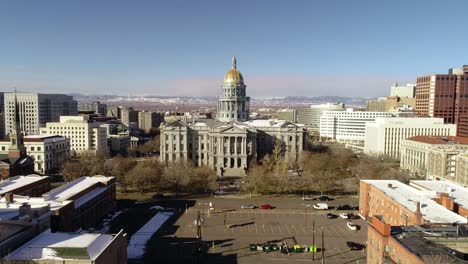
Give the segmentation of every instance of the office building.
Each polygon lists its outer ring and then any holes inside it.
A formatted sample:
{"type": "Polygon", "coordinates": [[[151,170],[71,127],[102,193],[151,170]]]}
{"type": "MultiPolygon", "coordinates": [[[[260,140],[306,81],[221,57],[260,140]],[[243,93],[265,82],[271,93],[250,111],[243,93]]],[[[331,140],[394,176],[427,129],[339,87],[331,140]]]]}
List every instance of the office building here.
{"type": "MultiPolygon", "coordinates": [[[[401,140],[400,168],[420,177],[426,177],[430,165],[433,169],[436,164],[442,164],[435,161],[445,155],[454,152],[458,153],[464,150],[468,150],[468,138],[449,136],[416,136],[401,140]],[[430,160],[428,154],[432,152],[431,156],[432,162],[430,160]]],[[[439,169],[444,170],[442,165],[439,169]]]]}
{"type": "Polygon", "coordinates": [[[164,115],[163,113],[155,112],[151,112],[142,111],[138,112],[138,128],[146,133],[150,132],[151,128],[152,129],[160,128],[159,127],[164,120],[164,115]]]}
{"type": "Polygon", "coordinates": [[[18,106],[20,131],[25,134],[39,134],[40,128],[45,126],[47,122],[58,122],[61,115],[77,115],[77,101],[73,100],[74,97],[60,94],[49,94],[27,93],[5,93],[5,102],[4,106],[5,120],[5,134],[9,134],[15,128],[13,127],[15,120],[15,99],[17,102],[18,106]]]}
{"type": "Polygon", "coordinates": [[[121,117],[120,121],[125,124],[135,123],[138,124],[138,111],[134,110],[130,107],[131,108],[125,108],[121,110],[121,117]]]}
{"type": "Polygon", "coordinates": [[[399,160],[401,154],[400,145],[403,140],[410,137],[419,136],[456,136],[456,125],[450,124],[444,124],[443,118],[376,118],[374,122],[368,122],[365,126],[365,135],[364,152],[370,155],[382,155],[399,160]]]}
{"type": "Polygon", "coordinates": [[[411,98],[415,98],[416,84],[413,84],[407,83],[406,86],[401,86],[397,83],[399,82],[392,83],[390,95],[392,97],[411,98]]]}
{"type": "Polygon", "coordinates": [[[161,133],[161,160],[165,162],[180,160],[188,160],[197,165],[207,165],[213,169],[221,176],[238,176],[245,175],[251,161],[262,157],[273,150],[276,144],[281,144],[281,149],[286,157],[296,159],[303,149],[305,130],[303,126],[282,120],[248,120],[250,111],[249,106],[250,98],[246,96],[245,85],[242,75],[237,69],[236,61],[234,57],[232,69],[228,71],[224,79],[223,93],[219,100],[217,119],[194,119],[190,122],[183,120],[179,120],[169,123],[162,123],[160,127],[161,133]]]}
{"type": "Polygon", "coordinates": [[[292,109],[286,108],[288,109],[280,109],[277,113],[277,117],[279,120],[283,120],[295,123],[296,121],[297,123],[297,111],[296,109],[292,109]]]}
{"type": "Polygon", "coordinates": [[[312,132],[319,133],[320,127],[320,118],[325,111],[345,111],[346,109],[344,103],[326,103],[328,104],[312,105],[307,108],[298,108],[296,111],[296,121],[288,120],[294,122],[305,125],[306,128],[312,132]]]}
{"type": "MultiPolygon", "coordinates": [[[[41,135],[30,135],[24,137],[24,145],[30,157],[34,159],[34,172],[41,174],[45,174],[54,171],[58,171],[61,167],[62,164],[70,158],[70,139],[61,136],[41,135]]],[[[11,141],[4,139],[0,141],[0,154],[7,154],[11,145],[11,141]]]]}
{"type": "Polygon", "coordinates": [[[127,155],[129,150],[131,149],[131,138],[132,137],[127,134],[120,134],[114,135],[110,134],[107,139],[108,141],[108,147],[111,155],[116,155],[120,154],[123,155],[127,155]]]}
{"type": "Polygon", "coordinates": [[[94,102],[83,103],[79,103],[78,107],[78,111],[89,112],[93,112],[94,114],[98,114],[103,117],[107,115],[107,105],[102,103],[98,101],[94,101],[94,102]]]}
{"type": "Polygon", "coordinates": [[[365,138],[365,127],[367,122],[371,122],[380,117],[392,117],[393,114],[385,112],[376,112],[354,111],[352,108],[345,111],[324,111],[322,116],[320,118],[320,138],[328,140],[335,140],[339,142],[364,142],[365,138]]]}
{"type": "Polygon", "coordinates": [[[52,232],[48,230],[43,232],[6,256],[6,262],[14,264],[28,264],[32,262],[39,264],[111,264],[127,264],[127,237],[123,230],[116,234],[106,234],[88,231],[84,231],[72,233],[56,232],[52,232]]]}
{"type": "MultiPolygon", "coordinates": [[[[468,123],[468,66],[464,65],[463,68],[457,69],[450,69],[448,74],[434,74],[417,77],[416,96],[416,112],[418,116],[425,117],[432,117],[443,118],[445,123],[456,124],[460,124],[460,128],[466,127],[468,123]]],[[[468,136],[468,131],[461,130],[456,134],[459,136],[468,136]]]]}
{"type": "Polygon", "coordinates": [[[48,122],[45,128],[41,128],[41,135],[59,135],[70,139],[70,147],[72,156],[78,153],[86,151],[95,152],[108,152],[107,141],[107,136],[106,129],[100,126],[102,123],[92,122],[85,116],[61,116],[59,122],[48,122]]]}

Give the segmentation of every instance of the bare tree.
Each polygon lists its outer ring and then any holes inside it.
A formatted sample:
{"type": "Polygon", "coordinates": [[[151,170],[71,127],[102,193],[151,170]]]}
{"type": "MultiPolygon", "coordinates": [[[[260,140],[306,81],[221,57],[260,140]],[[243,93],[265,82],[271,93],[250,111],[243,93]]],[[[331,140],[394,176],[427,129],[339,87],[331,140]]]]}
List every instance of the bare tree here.
{"type": "Polygon", "coordinates": [[[162,177],[164,185],[168,188],[172,190],[176,193],[185,188],[189,184],[191,175],[193,175],[193,165],[185,161],[179,160],[181,161],[175,161],[167,164],[163,171],[162,177]]]}
{"type": "Polygon", "coordinates": [[[423,262],[426,264],[451,264],[456,263],[456,261],[452,256],[446,255],[424,255],[426,256],[422,256],[423,262]]]}

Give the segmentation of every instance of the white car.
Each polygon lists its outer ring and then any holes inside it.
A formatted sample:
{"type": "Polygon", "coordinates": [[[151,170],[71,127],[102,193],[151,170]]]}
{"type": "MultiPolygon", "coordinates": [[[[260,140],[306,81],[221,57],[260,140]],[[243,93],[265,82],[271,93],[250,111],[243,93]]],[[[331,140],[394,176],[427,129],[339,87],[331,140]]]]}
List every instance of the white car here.
{"type": "Polygon", "coordinates": [[[316,203],[318,204],[314,204],[313,207],[314,209],[319,210],[328,210],[328,204],[324,203],[316,203]]]}
{"type": "Polygon", "coordinates": [[[349,219],[349,217],[347,213],[340,213],[339,216],[344,219],[349,219]]]}
{"type": "Polygon", "coordinates": [[[347,222],[347,225],[349,229],[353,231],[357,231],[357,225],[351,222],[347,222]]]}

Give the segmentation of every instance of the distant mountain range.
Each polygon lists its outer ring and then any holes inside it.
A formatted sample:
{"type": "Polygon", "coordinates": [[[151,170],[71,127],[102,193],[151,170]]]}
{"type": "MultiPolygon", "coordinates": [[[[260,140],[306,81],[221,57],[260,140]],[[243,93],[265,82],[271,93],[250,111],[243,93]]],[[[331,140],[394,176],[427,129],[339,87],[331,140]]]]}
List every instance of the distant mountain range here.
{"type": "MultiPolygon", "coordinates": [[[[218,99],[218,97],[206,96],[199,97],[177,96],[156,96],[152,95],[144,96],[130,96],[108,95],[85,95],[76,93],[71,95],[80,102],[100,101],[111,105],[123,105],[128,106],[132,105],[139,106],[145,105],[158,106],[178,106],[182,105],[205,106],[215,106],[218,99]]],[[[258,107],[305,107],[316,104],[320,104],[332,102],[342,102],[346,104],[346,106],[353,107],[365,106],[365,102],[372,98],[356,97],[328,96],[311,97],[295,96],[290,96],[286,97],[260,98],[251,98],[251,106],[258,107]]]]}

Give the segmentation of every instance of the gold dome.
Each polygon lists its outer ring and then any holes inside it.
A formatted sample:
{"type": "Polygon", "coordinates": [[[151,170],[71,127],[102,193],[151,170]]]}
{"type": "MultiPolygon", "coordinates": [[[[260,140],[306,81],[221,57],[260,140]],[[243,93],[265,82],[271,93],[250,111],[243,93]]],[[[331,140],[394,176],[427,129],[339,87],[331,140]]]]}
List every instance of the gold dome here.
{"type": "Polygon", "coordinates": [[[227,84],[243,84],[244,82],[243,76],[239,70],[237,70],[236,63],[236,59],[237,58],[233,57],[232,62],[232,67],[226,74],[224,79],[224,83],[227,84]]]}

